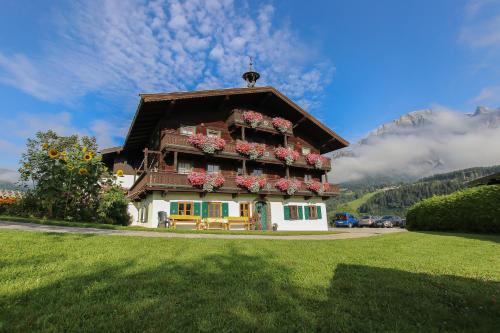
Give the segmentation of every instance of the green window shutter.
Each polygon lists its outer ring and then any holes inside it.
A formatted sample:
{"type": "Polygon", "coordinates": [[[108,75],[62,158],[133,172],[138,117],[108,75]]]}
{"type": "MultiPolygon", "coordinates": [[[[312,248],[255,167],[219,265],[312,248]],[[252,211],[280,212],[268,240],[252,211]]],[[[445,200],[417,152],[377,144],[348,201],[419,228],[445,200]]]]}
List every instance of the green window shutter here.
{"type": "Polygon", "coordinates": [[[194,202],[194,214],[195,216],[199,216],[201,215],[200,212],[200,203],[198,202],[194,202]]]}
{"type": "Polygon", "coordinates": [[[208,202],[202,202],[202,218],[207,218],[208,216],[208,202]]]}
{"type": "Polygon", "coordinates": [[[290,210],[288,206],[284,206],[283,209],[284,207],[284,220],[290,220],[290,210]]]}
{"type": "Polygon", "coordinates": [[[170,205],[170,214],[173,215],[177,215],[178,213],[178,202],[171,202],[170,205]]]}
{"type": "Polygon", "coordinates": [[[304,206],[304,213],[306,221],[308,219],[310,219],[310,207],[308,206],[304,206]]]}
{"type": "Polygon", "coordinates": [[[222,217],[227,217],[229,215],[228,212],[228,204],[227,202],[223,202],[222,205],[222,217]]]}
{"type": "Polygon", "coordinates": [[[298,206],[298,219],[302,220],[303,218],[303,208],[302,206],[298,206]]]}
{"type": "Polygon", "coordinates": [[[321,206],[318,206],[316,207],[317,211],[317,218],[320,219],[322,218],[322,215],[321,206]]]}

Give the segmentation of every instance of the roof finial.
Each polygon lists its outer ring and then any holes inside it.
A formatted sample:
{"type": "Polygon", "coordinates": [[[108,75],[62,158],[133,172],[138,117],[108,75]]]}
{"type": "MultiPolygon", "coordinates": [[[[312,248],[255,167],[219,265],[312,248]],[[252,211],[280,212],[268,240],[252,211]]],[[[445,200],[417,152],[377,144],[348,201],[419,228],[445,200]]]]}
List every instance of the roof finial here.
{"type": "Polygon", "coordinates": [[[254,87],[256,83],[256,81],[260,78],[260,74],[253,69],[253,60],[251,56],[249,56],[249,60],[250,60],[249,64],[249,68],[247,72],[244,73],[242,77],[247,83],[247,87],[254,87]]]}

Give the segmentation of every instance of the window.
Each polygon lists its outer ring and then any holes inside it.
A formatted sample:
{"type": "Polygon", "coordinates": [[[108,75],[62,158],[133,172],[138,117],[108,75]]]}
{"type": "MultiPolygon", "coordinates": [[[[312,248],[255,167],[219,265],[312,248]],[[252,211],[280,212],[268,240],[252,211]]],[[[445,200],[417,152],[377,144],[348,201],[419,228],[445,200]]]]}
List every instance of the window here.
{"type": "Polygon", "coordinates": [[[237,175],[239,176],[243,175],[243,168],[242,167],[238,167],[237,170],[237,175]]]}
{"type": "Polygon", "coordinates": [[[260,168],[255,168],[254,170],[253,168],[252,175],[253,176],[262,176],[263,174],[263,170],[260,168]]]}
{"type": "Polygon", "coordinates": [[[180,134],[183,135],[187,135],[187,136],[196,134],[196,126],[181,126],[180,129],[180,134]]]}
{"type": "Polygon", "coordinates": [[[140,208],[139,213],[139,221],[142,223],[147,223],[148,221],[148,206],[146,205],[144,205],[140,208]]]}
{"type": "Polygon", "coordinates": [[[218,218],[222,217],[222,204],[219,202],[209,202],[208,205],[208,217],[211,218],[218,218]]]}
{"type": "Polygon", "coordinates": [[[304,181],[308,181],[312,180],[312,178],[311,174],[305,174],[304,177],[304,181]]]}
{"type": "Polygon", "coordinates": [[[299,219],[298,208],[298,206],[293,205],[289,205],[290,217],[291,220],[295,220],[299,219]]]}
{"type": "Polygon", "coordinates": [[[210,174],[216,173],[220,173],[220,166],[217,164],[207,164],[207,173],[212,173],[210,174]]]}
{"type": "Polygon", "coordinates": [[[309,214],[309,219],[318,219],[317,210],[317,208],[318,207],[310,205],[312,206],[308,206],[309,214]]]}
{"type": "Polygon", "coordinates": [[[193,215],[193,203],[191,202],[178,202],[178,214],[181,215],[193,215]]]}
{"type": "Polygon", "coordinates": [[[221,135],[221,131],[218,130],[208,129],[206,131],[207,136],[212,137],[219,137],[220,139],[221,135]]]}
{"type": "Polygon", "coordinates": [[[246,202],[242,202],[241,204],[240,202],[240,216],[243,217],[250,217],[250,203],[246,202]]]}
{"type": "Polygon", "coordinates": [[[188,174],[193,170],[193,166],[192,162],[184,161],[179,161],[177,167],[177,173],[182,174],[188,174]]]}
{"type": "Polygon", "coordinates": [[[302,147],[302,154],[305,155],[309,154],[311,151],[312,150],[308,147],[302,147]]]}

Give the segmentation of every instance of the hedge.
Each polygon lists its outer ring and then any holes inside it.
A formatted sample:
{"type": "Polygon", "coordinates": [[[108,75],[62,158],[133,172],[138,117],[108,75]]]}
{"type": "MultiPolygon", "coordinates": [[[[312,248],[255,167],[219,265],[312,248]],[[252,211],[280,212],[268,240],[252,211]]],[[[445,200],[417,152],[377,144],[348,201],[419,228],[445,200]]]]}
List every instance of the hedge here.
{"type": "Polygon", "coordinates": [[[500,233],[500,185],[485,185],[461,190],[448,195],[436,196],[429,198],[415,204],[408,210],[407,217],[407,229],[414,230],[451,231],[500,233]]]}

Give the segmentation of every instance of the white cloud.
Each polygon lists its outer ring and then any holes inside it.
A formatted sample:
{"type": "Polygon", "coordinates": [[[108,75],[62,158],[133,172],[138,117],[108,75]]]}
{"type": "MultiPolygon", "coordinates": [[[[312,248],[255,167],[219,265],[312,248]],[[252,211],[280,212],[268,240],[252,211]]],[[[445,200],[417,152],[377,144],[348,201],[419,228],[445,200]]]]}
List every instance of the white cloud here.
{"type": "Polygon", "coordinates": [[[132,96],[139,92],[188,90],[200,87],[220,88],[244,85],[241,75],[248,65],[248,55],[254,56],[257,70],[262,74],[261,84],[272,84],[294,99],[302,101],[308,105],[317,105],[325,84],[329,83],[333,72],[332,67],[319,57],[285,25],[279,26],[275,22],[273,5],[264,5],[254,9],[235,4],[232,0],[217,1],[194,0],[176,1],[105,0],[101,1],[75,1],[70,12],[61,13],[56,35],[58,39],[45,47],[49,51],[37,57],[21,54],[8,55],[0,52],[0,81],[18,88],[42,100],[70,102],[79,97],[95,92],[119,97],[132,96]]]}
{"type": "Polygon", "coordinates": [[[417,125],[398,125],[394,123],[385,127],[385,134],[380,135],[369,135],[363,143],[353,146],[352,153],[334,160],[331,176],[334,181],[341,182],[359,180],[369,176],[400,176],[421,177],[436,173],[477,166],[484,166],[500,164],[500,150],[497,143],[500,142],[500,109],[477,113],[473,116],[453,111],[440,107],[435,107],[430,114],[426,112],[425,121],[417,125]]]}
{"type": "Polygon", "coordinates": [[[18,172],[10,169],[0,168],[0,181],[3,182],[12,183],[12,184],[17,182],[19,180],[19,176],[18,172]]]}
{"type": "Polygon", "coordinates": [[[495,106],[500,105],[500,86],[489,86],[491,87],[486,87],[482,89],[476,97],[474,97],[472,101],[476,104],[482,104],[482,105],[486,104],[491,106],[495,106]]]}
{"type": "Polygon", "coordinates": [[[465,13],[466,21],[463,27],[460,35],[460,39],[472,47],[478,48],[491,47],[500,47],[500,0],[471,0],[465,8],[465,13]]]}

